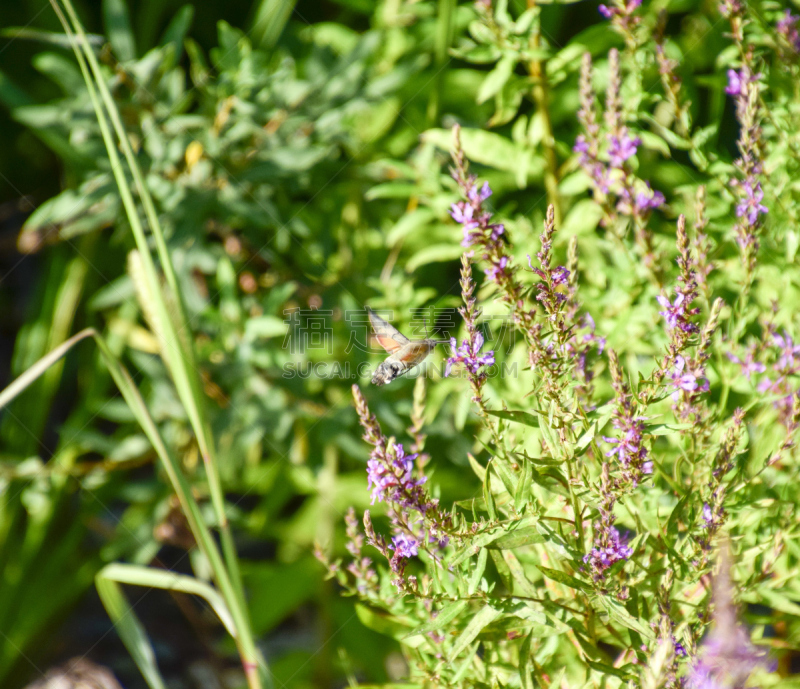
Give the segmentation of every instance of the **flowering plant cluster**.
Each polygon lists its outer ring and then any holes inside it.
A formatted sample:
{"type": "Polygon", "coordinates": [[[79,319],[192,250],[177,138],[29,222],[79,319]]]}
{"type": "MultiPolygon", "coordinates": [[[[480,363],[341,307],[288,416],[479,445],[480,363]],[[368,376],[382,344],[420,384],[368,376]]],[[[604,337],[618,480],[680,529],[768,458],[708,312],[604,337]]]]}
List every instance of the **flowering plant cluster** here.
{"type": "MultiPolygon", "coordinates": [[[[356,407],[372,450],[365,489],[388,503],[385,515],[371,510],[364,516],[366,542],[373,546],[367,566],[361,548],[365,539],[348,525],[350,565],[323,558],[346,592],[364,600],[362,620],[393,635],[403,647],[410,682],[417,686],[623,686],[734,689],[759,675],[773,687],[790,669],[791,632],[799,624],[785,583],[796,571],[796,499],[785,492],[797,471],[796,435],[800,421],[800,345],[796,345],[796,312],[779,293],[762,302],[775,284],[764,251],[787,236],[768,223],[782,208],[769,174],[771,147],[794,138],[786,119],[766,124],[770,59],[797,47],[797,19],[790,11],[758,22],[736,1],[718,8],[730,43],[718,90],[737,129],[734,160],[711,162],[705,134],[695,130],[676,51],[666,35],[666,18],[643,22],[647,8],[635,1],[600,6],[600,13],[624,39],[625,46],[584,53],[578,72],[579,130],[563,170],[572,171],[555,194],[543,178],[548,202],[539,235],[497,200],[496,186],[469,169],[470,133],[456,124],[452,141],[451,243],[461,242],[462,337],[451,339],[444,380],[426,383],[471,400],[475,414],[472,450],[457,459],[466,487],[448,500],[436,489],[436,452],[424,472],[369,412],[366,392],[354,387],[356,407]],[[687,150],[700,179],[669,196],[657,168],[643,164],[654,150],[687,150]],[[493,346],[486,309],[507,313],[519,338],[508,352],[493,346]],[[525,373],[514,380],[488,378],[487,369],[511,357],[528,364],[525,373]],[[663,96],[642,97],[643,63],[658,69],[663,96]],[[751,43],[757,29],[771,32],[774,54],[751,43]],[[595,101],[601,66],[606,103],[602,117],[595,101]],[[750,614],[741,601],[760,602],[770,612],[750,614]]],[[[478,13],[485,31],[473,30],[474,40],[497,46],[520,30],[503,11],[484,2],[478,13]]]]}

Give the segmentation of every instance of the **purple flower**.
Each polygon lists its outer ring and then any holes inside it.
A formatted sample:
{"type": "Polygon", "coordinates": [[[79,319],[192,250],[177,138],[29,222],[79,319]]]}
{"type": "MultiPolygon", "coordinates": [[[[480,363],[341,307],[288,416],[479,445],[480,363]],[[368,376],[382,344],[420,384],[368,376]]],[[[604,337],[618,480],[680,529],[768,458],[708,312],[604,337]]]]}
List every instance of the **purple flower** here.
{"type": "Polygon", "coordinates": [[[800,51],[800,33],[798,33],[797,24],[800,21],[800,17],[794,16],[789,9],[786,9],[784,15],[776,24],[776,30],[779,34],[783,35],[795,51],[800,51]]]}
{"type": "Polygon", "coordinates": [[[466,198],[451,205],[450,214],[453,219],[462,226],[463,233],[462,246],[468,248],[474,245],[483,245],[484,248],[498,250],[499,246],[499,239],[504,233],[504,225],[491,222],[492,214],[484,210],[483,203],[493,194],[487,181],[480,188],[474,175],[464,178],[456,177],[466,198]]]}
{"type": "Polygon", "coordinates": [[[551,271],[551,277],[553,284],[558,285],[562,284],[566,284],[570,276],[570,272],[565,266],[559,266],[551,271]]]}
{"type": "Polygon", "coordinates": [[[488,226],[491,231],[490,234],[490,238],[491,242],[497,242],[504,233],[504,225],[499,223],[495,224],[491,224],[488,226]]]}
{"type": "Polygon", "coordinates": [[[747,178],[743,186],[745,193],[745,197],[741,199],[736,209],[736,213],[737,217],[747,216],[747,220],[750,225],[755,225],[758,220],[759,214],[768,214],[768,208],[761,203],[764,195],[759,182],[747,178]]]}
{"type": "Polygon", "coordinates": [[[704,503],[702,510],[702,518],[704,522],[703,527],[708,528],[712,525],[714,520],[713,515],[712,509],[708,503],[704,503]]]}
{"type": "Polygon", "coordinates": [[[501,275],[505,273],[509,260],[507,256],[502,256],[498,263],[491,264],[489,268],[483,270],[488,278],[494,282],[498,282],[501,275]]]}
{"type": "Polygon", "coordinates": [[[616,16],[629,17],[641,4],[642,0],[627,0],[624,5],[615,7],[610,7],[603,4],[599,5],[598,10],[606,19],[610,19],[616,16]]]}
{"type": "Polygon", "coordinates": [[[741,95],[743,86],[746,86],[746,82],[740,73],[733,69],[729,69],[727,73],[728,79],[728,84],[725,89],[725,91],[728,95],[735,96],[741,95]]]}
{"type": "Polygon", "coordinates": [[[730,361],[737,364],[741,367],[741,371],[749,381],[754,373],[762,373],[766,370],[766,366],[762,363],[754,361],[755,351],[755,347],[751,345],[747,350],[744,360],[739,359],[737,356],[729,352],[727,355],[730,361]]]}
{"type": "Polygon", "coordinates": [[[635,209],[639,214],[643,214],[650,210],[656,209],[662,206],[665,202],[665,197],[661,192],[652,190],[648,181],[646,191],[637,192],[635,203],[635,209]]]}
{"type": "Polygon", "coordinates": [[[656,298],[657,302],[666,310],[659,312],[665,319],[669,328],[673,329],[677,327],[680,319],[685,318],[685,308],[683,304],[685,297],[682,293],[678,293],[673,304],[665,297],[659,294],[656,298]]]}
{"type": "Polygon", "coordinates": [[[489,198],[492,194],[488,181],[485,181],[479,191],[477,188],[477,184],[473,184],[471,188],[467,192],[468,197],[471,202],[480,204],[485,200],[489,198]]]}
{"type": "Polygon", "coordinates": [[[462,201],[452,204],[450,213],[454,220],[462,225],[476,228],[478,223],[474,220],[474,208],[462,201]]]}
{"type": "Polygon", "coordinates": [[[491,350],[481,355],[480,350],[485,342],[481,332],[475,333],[473,346],[471,346],[468,339],[463,340],[460,346],[457,347],[457,342],[455,338],[451,338],[451,347],[453,355],[446,360],[445,376],[449,376],[453,365],[461,363],[474,375],[478,375],[480,371],[481,367],[494,365],[495,361],[494,354],[491,350]]]}
{"type": "Polygon", "coordinates": [[[673,370],[670,373],[670,377],[677,388],[672,398],[676,398],[679,391],[682,390],[689,393],[705,392],[709,390],[709,382],[703,375],[703,371],[698,371],[686,370],[686,361],[683,356],[679,355],[675,359],[673,370]]]}
{"type": "Polygon", "coordinates": [[[783,336],[777,335],[773,335],[773,343],[780,348],[780,355],[777,364],[778,369],[783,373],[797,373],[797,355],[800,354],[800,345],[795,345],[793,341],[785,330],[783,336]]]}
{"type": "Polygon", "coordinates": [[[728,79],[728,84],[725,89],[726,93],[739,99],[746,99],[750,85],[761,79],[762,73],[753,74],[746,66],[739,71],[730,68],[727,73],[728,79]]]}
{"type": "MultiPolygon", "coordinates": [[[[580,134],[576,139],[573,149],[574,152],[584,154],[588,154],[589,150],[589,146],[585,136],[580,134]]],[[[599,7],[603,8],[606,6],[602,5],[599,7]]]]}
{"type": "Polygon", "coordinates": [[[367,463],[368,483],[368,488],[372,488],[371,496],[373,504],[377,501],[391,501],[399,503],[405,506],[422,510],[420,505],[416,504],[413,496],[418,492],[413,490],[426,482],[426,476],[419,479],[413,479],[414,460],[419,456],[415,454],[406,456],[402,444],[396,443],[389,445],[385,453],[376,449],[367,463]]]}
{"type": "Polygon", "coordinates": [[[414,538],[404,533],[401,533],[392,537],[392,541],[396,556],[406,558],[412,557],[418,555],[418,541],[414,538]]]}
{"type": "Polygon", "coordinates": [[[642,143],[638,137],[632,139],[626,130],[621,137],[610,135],[609,138],[610,143],[608,151],[611,166],[617,168],[622,168],[624,162],[636,154],[638,146],[642,143]]]}
{"type": "Polygon", "coordinates": [[[688,679],[689,689],[725,689],[744,686],[753,671],[760,667],[772,670],[772,665],[768,662],[766,651],[753,645],[746,629],[733,619],[731,624],[723,626],[718,623],[702,645],[700,659],[692,665],[688,679]]]}
{"type": "Polygon", "coordinates": [[[687,657],[688,654],[683,644],[673,635],[672,640],[673,645],[676,656],[683,657],[687,657]]]}
{"type": "Polygon", "coordinates": [[[718,7],[719,11],[724,17],[729,18],[740,15],[743,10],[743,6],[740,0],[723,0],[718,7]]]}
{"type": "MultiPolygon", "coordinates": [[[[621,438],[603,437],[606,442],[615,446],[607,452],[605,456],[616,456],[622,466],[627,468],[633,464],[639,464],[647,457],[647,451],[642,444],[644,427],[642,423],[642,417],[615,419],[614,426],[623,431],[621,438]]],[[[642,473],[652,473],[652,462],[649,462],[651,471],[645,471],[642,465],[642,473]]]]}
{"type": "Polygon", "coordinates": [[[617,562],[631,557],[633,551],[620,536],[618,530],[613,526],[608,529],[607,538],[604,543],[596,541],[596,544],[590,553],[586,554],[583,559],[585,563],[590,563],[597,576],[617,562]]]}
{"type": "Polygon", "coordinates": [[[756,647],[750,640],[750,635],[745,627],[739,623],[735,605],[733,601],[734,585],[731,576],[730,556],[727,547],[723,546],[719,571],[714,578],[713,587],[713,616],[714,626],[703,642],[689,672],[689,689],[732,689],[746,686],[751,674],[758,667],[773,669],[767,659],[766,649],[756,647]]]}

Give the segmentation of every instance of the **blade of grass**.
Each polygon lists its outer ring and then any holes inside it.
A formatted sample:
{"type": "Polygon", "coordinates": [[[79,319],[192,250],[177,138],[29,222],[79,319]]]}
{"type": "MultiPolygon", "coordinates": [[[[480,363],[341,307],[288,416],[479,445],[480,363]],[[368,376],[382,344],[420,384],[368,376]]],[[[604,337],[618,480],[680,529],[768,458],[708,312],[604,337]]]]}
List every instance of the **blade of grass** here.
{"type": "MultiPolygon", "coordinates": [[[[152,198],[146,186],[118,111],[106,84],[97,59],[87,43],[85,33],[70,0],[61,0],[71,20],[79,45],[74,48],[92,99],[115,176],[142,260],[142,268],[147,279],[162,337],[162,354],[170,358],[169,367],[179,396],[195,433],[206,470],[213,507],[219,523],[224,557],[243,611],[247,615],[237,555],[224,507],[224,499],[213,440],[204,410],[204,396],[194,357],[193,349],[187,335],[190,330],[171,258],[152,198]],[[174,318],[168,306],[133,199],[132,193],[121,167],[116,147],[108,129],[103,110],[97,100],[97,91],[102,99],[123,151],[144,209],[170,293],[177,312],[174,318]],[[87,63],[95,79],[88,75],[87,63]]],[[[51,4],[57,9],[57,0],[51,0],[51,4]]],[[[69,25],[65,23],[65,29],[71,36],[69,25]]]]}
{"type": "Polygon", "coordinates": [[[131,564],[113,563],[105,567],[96,575],[96,579],[104,578],[118,583],[176,591],[201,597],[209,604],[232,637],[236,638],[237,633],[232,616],[224,601],[218,592],[210,586],[190,576],[177,574],[170,571],[131,564]]]}
{"type": "Polygon", "coordinates": [[[119,584],[113,579],[103,575],[102,570],[96,577],[95,581],[98,594],[107,612],[134,661],[142,674],[150,689],[167,689],[157,665],[154,652],[141,623],[134,613],[119,584]]]}
{"type": "Polygon", "coordinates": [[[50,1],[67,33],[73,41],[73,49],[84,77],[119,190],[142,260],[143,272],[148,283],[148,290],[154,297],[153,309],[163,333],[164,355],[168,358],[175,385],[195,433],[204,462],[214,510],[219,524],[226,567],[215,570],[215,578],[236,620],[240,636],[239,646],[248,680],[252,687],[261,687],[255,644],[253,640],[243,593],[237,555],[225,513],[222,489],[209,426],[205,420],[203,410],[204,399],[200,379],[194,364],[192,348],[183,338],[187,323],[172,263],[151,197],[145,185],[118,111],[104,80],[104,76],[93,52],[86,41],[85,33],[70,0],[61,0],[73,26],[65,17],[58,0],[50,1]],[[179,313],[180,333],[171,316],[131,191],[124,173],[106,115],[110,118],[127,161],[148,220],[167,283],[179,313]],[[99,102],[98,91],[105,107],[99,102]]]}
{"type": "Polygon", "coordinates": [[[67,353],[77,343],[88,337],[92,337],[95,333],[94,329],[89,328],[81,331],[58,346],[29,368],[0,393],[0,410],[31,385],[34,381],[44,374],[47,370],[67,353]]]}
{"type": "Polygon", "coordinates": [[[120,61],[127,61],[135,59],[136,55],[135,43],[130,20],[129,11],[125,0],[103,0],[102,6],[104,23],[109,42],[120,61]]]}
{"type": "Polygon", "coordinates": [[[296,5],[296,0],[261,0],[256,11],[251,32],[256,42],[266,48],[272,48],[278,41],[296,5]]]}

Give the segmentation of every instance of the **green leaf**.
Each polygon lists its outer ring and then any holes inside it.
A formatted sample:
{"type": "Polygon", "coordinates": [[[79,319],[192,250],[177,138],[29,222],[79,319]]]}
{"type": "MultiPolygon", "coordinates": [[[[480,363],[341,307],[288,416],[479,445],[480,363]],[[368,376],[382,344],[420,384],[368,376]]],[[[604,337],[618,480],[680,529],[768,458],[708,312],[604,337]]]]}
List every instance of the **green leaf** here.
{"type": "Polygon", "coordinates": [[[537,592],[535,587],[528,578],[521,564],[518,559],[511,550],[501,550],[503,558],[511,574],[512,582],[512,588],[515,595],[521,595],[527,597],[535,597],[537,592]]]}
{"type": "Polygon", "coordinates": [[[502,615],[502,612],[494,608],[487,604],[480,610],[474,616],[456,640],[450,652],[450,662],[454,661],[462,651],[470,645],[485,627],[502,615]]]}
{"type": "Polygon", "coordinates": [[[260,563],[249,562],[243,563],[243,576],[246,587],[250,593],[248,602],[252,627],[255,634],[262,635],[273,629],[307,600],[314,598],[319,586],[318,562],[309,558],[304,558],[292,563],[260,563]]]}
{"type": "Polygon", "coordinates": [[[483,482],[485,478],[486,470],[475,458],[470,452],[467,455],[471,467],[478,478],[483,482]]]}
{"type": "Polygon", "coordinates": [[[480,584],[483,574],[485,570],[488,558],[488,552],[486,548],[482,548],[479,554],[477,563],[474,571],[469,578],[468,587],[468,595],[473,596],[476,592],[480,584]]]}
{"type": "Polygon", "coordinates": [[[589,592],[592,590],[590,585],[581,581],[575,577],[560,571],[539,565],[535,566],[548,578],[568,586],[574,589],[585,592],[589,592]]]}
{"type": "Polygon", "coordinates": [[[483,496],[486,503],[487,510],[489,517],[492,521],[496,520],[498,514],[495,499],[491,487],[491,472],[493,459],[487,465],[483,486],[483,496]]]}
{"type": "Polygon", "coordinates": [[[191,26],[194,15],[194,7],[187,4],[180,8],[175,14],[165,30],[159,43],[163,46],[171,45],[173,49],[171,60],[174,65],[177,62],[183,50],[184,40],[191,26]]]}
{"type": "Polygon", "coordinates": [[[610,600],[605,596],[600,595],[594,597],[595,602],[599,602],[600,606],[604,608],[612,619],[628,629],[632,630],[649,639],[653,639],[653,633],[652,629],[630,614],[624,607],[617,603],[610,600]]]}
{"type": "Polygon", "coordinates": [[[513,72],[517,62],[517,56],[512,53],[503,55],[492,71],[487,75],[478,91],[477,98],[477,103],[481,104],[497,94],[504,86],[513,72]]]}
{"type": "Polygon", "coordinates": [[[693,493],[689,492],[680,499],[673,509],[667,522],[666,531],[667,534],[673,535],[673,531],[677,529],[679,520],[680,520],[683,514],[686,504],[693,495],[693,493]]]}
{"type": "Polygon", "coordinates": [[[631,670],[626,670],[625,667],[632,667],[628,665],[622,668],[616,668],[610,665],[587,659],[587,662],[590,667],[598,672],[608,675],[619,677],[627,681],[635,680],[637,675],[631,670]]]}
{"type": "Polygon", "coordinates": [[[523,508],[531,494],[532,470],[531,462],[527,460],[523,460],[523,470],[517,485],[514,495],[514,508],[518,513],[523,508]]]}
{"type": "Polygon", "coordinates": [[[666,158],[671,158],[671,152],[669,146],[665,140],[659,136],[649,131],[637,131],[636,134],[641,139],[643,147],[660,153],[666,158]]]}
{"type": "Polygon", "coordinates": [[[594,231],[603,217],[604,212],[601,206],[591,199],[582,199],[573,205],[567,214],[560,230],[565,236],[570,236],[575,235],[579,236],[587,234],[594,231]]]}
{"type": "Polygon", "coordinates": [[[525,412],[519,411],[495,410],[487,410],[487,413],[493,416],[516,422],[531,427],[540,427],[540,422],[538,417],[525,412]]]}
{"type": "Polygon", "coordinates": [[[560,459],[545,457],[532,457],[524,452],[514,452],[513,455],[521,459],[521,460],[544,466],[553,467],[561,466],[564,462],[564,460],[560,459]]]}
{"type": "Polygon", "coordinates": [[[434,619],[427,623],[419,627],[405,636],[404,639],[417,635],[421,636],[433,631],[441,629],[457,618],[468,607],[469,602],[465,600],[449,602],[442,608],[434,619]]]}
{"type": "Polygon", "coordinates": [[[102,572],[97,575],[96,586],[100,598],[119,635],[135,662],[150,689],[167,689],[157,665],[154,651],[138,618],[129,604],[118,583],[111,578],[103,576],[102,572]]]}
{"type": "Polygon", "coordinates": [[[428,246],[417,252],[407,261],[405,267],[407,272],[413,272],[422,265],[426,265],[431,263],[451,261],[458,259],[463,252],[463,248],[457,243],[449,243],[445,244],[436,244],[428,246]]]}
{"type": "Polygon", "coordinates": [[[96,336],[96,330],[88,328],[81,331],[51,351],[31,366],[0,393],[0,410],[26,389],[37,379],[41,376],[76,344],[86,338],[96,336]]]}
{"type": "Polygon", "coordinates": [[[758,603],[770,606],[776,610],[796,617],[800,617],[800,605],[792,601],[781,593],[772,589],[764,588],[758,589],[758,596],[749,595],[742,598],[747,602],[758,603]]]}
{"type": "MultiPolygon", "coordinates": [[[[544,166],[543,158],[534,155],[533,150],[519,145],[504,136],[483,130],[463,128],[461,132],[461,142],[465,154],[470,160],[495,169],[507,171],[515,174],[518,184],[521,188],[533,180],[541,179],[544,166]]],[[[431,143],[448,153],[453,147],[453,131],[441,129],[431,129],[422,134],[423,141],[431,143]]]]}
{"type": "MultiPolygon", "coordinates": [[[[0,36],[16,39],[33,40],[57,47],[70,49],[72,45],[69,38],[66,34],[23,27],[6,27],[0,31],[0,36]]],[[[95,47],[101,47],[105,42],[105,37],[95,34],[87,34],[88,43],[95,47]]]]}
{"type": "Polygon", "coordinates": [[[529,666],[531,662],[531,647],[533,636],[533,632],[527,635],[522,644],[519,651],[519,672],[521,689],[534,689],[535,685],[529,666]]]}
{"type": "Polygon", "coordinates": [[[126,0],[103,0],[102,4],[104,24],[107,35],[117,59],[123,62],[135,59],[136,55],[135,41],[131,27],[129,13],[126,0]]]}
{"type": "Polygon", "coordinates": [[[545,541],[545,537],[539,532],[537,526],[528,526],[530,527],[521,528],[511,531],[496,539],[491,543],[490,547],[501,550],[506,549],[514,549],[520,547],[541,543],[545,541]]]}
{"type": "Polygon", "coordinates": [[[645,434],[656,436],[669,435],[677,431],[694,429],[696,424],[688,423],[673,423],[671,424],[658,424],[645,427],[645,434]]]}
{"type": "Polygon", "coordinates": [[[255,20],[253,25],[252,32],[256,39],[262,46],[271,48],[277,43],[296,5],[296,0],[260,0],[255,11],[255,20]]]}
{"type": "Polygon", "coordinates": [[[388,613],[371,608],[361,603],[357,603],[355,607],[358,618],[365,626],[372,630],[399,640],[402,640],[404,644],[410,647],[415,648],[425,643],[425,637],[409,634],[410,625],[403,622],[399,621],[397,617],[390,615],[388,613]]]}

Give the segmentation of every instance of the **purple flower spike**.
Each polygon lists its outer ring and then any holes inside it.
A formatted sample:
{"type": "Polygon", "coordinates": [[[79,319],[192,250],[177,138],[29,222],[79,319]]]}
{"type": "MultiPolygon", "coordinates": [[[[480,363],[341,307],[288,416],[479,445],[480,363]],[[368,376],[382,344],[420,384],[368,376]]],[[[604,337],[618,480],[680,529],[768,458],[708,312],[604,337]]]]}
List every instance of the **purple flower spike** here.
{"type": "Polygon", "coordinates": [[[769,660],[766,649],[757,647],[751,641],[749,631],[737,620],[737,611],[733,601],[734,586],[730,576],[730,566],[727,553],[723,551],[721,567],[713,582],[714,615],[714,626],[699,649],[698,656],[692,664],[688,678],[688,689],[723,689],[745,687],[752,673],[759,668],[774,671],[774,664],[769,660]]]}
{"type": "Polygon", "coordinates": [[[681,391],[691,394],[706,392],[709,390],[709,382],[704,376],[703,370],[692,370],[687,368],[687,362],[682,355],[676,356],[673,368],[669,375],[676,389],[673,395],[673,399],[677,400],[681,391]]]}
{"type": "Polygon", "coordinates": [[[761,373],[765,372],[766,368],[765,364],[760,362],[755,361],[755,346],[752,345],[747,348],[744,361],[732,353],[727,353],[728,359],[741,367],[741,371],[750,382],[753,375],[757,373],[761,373]]]}

